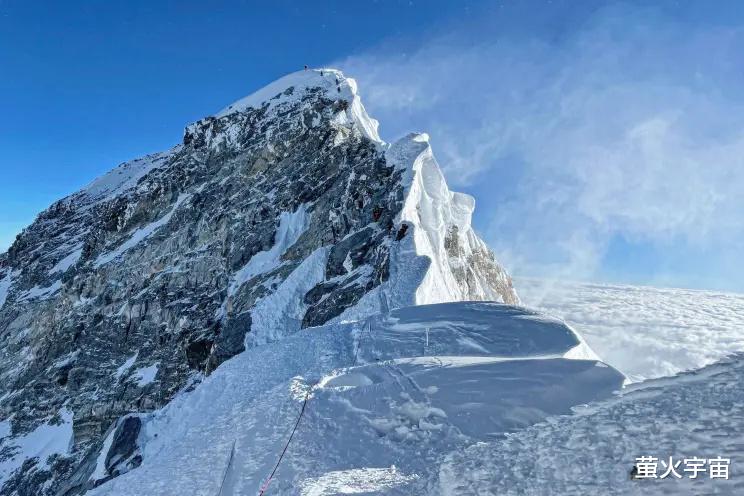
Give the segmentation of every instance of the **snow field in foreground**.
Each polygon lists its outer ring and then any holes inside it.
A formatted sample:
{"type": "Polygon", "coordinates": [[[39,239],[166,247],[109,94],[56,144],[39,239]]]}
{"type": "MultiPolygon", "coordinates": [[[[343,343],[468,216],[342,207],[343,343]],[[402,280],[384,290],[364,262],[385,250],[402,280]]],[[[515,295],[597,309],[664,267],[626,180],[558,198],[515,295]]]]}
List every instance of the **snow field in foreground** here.
{"type": "MultiPolygon", "coordinates": [[[[707,495],[711,494],[734,495],[744,494],[744,480],[741,476],[744,459],[744,443],[741,438],[744,427],[744,385],[741,380],[744,369],[744,355],[737,355],[701,370],[666,379],[653,380],[641,385],[632,386],[618,397],[594,404],[572,415],[557,417],[517,432],[498,442],[474,444],[462,452],[452,452],[443,464],[440,476],[442,494],[561,495],[707,495]],[[693,480],[680,468],[681,480],[672,476],[658,479],[630,480],[629,473],[639,456],[653,456],[668,463],[670,455],[674,462],[688,457],[715,458],[719,456],[730,459],[730,480],[710,479],[708,472],[693,480]]],[[[665,467],[659,462],[659,476],[665,467]]]]}
{"type": "Polygon", "coordinates": [[[622,385],[623,377],[615,370],[595,361],[563,358],[582,343],[566,326],[515,307],[485,303],[451,303],[394,310],[388,317],[376,316],[364,321],[307,329],[280,341],[253,348],[225,363],[192,392],[184,394],[144,421],[144,465],[93,490],[92,495],[188,494],[215,495],[222,485],[222,496],[256,494],[273,468],[296,421],[305,393],[312,387],[307,409],[267,494],[328,495],[342,493],[430,494],[439,484],[439,464],[446,453],[460,451],[477,441],[502,439],[504,433],[531,425],[551,415],[569,413],[572,407],[609,396],[622,385]]]}

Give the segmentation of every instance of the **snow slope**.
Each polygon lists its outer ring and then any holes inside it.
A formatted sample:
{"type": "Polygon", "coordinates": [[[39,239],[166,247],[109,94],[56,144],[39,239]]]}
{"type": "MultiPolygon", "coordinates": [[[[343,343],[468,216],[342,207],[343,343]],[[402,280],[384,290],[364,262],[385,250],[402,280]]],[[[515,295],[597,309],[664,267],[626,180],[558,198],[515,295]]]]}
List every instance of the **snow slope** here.
{"type": "Polygon", "coordinates": [[[12,283],[12,272],[9,270],[0,271],[0,307],[1,309],[6,300],[8,292],[12,283]]]}
{"type": "MultiPolygon", "coordinates": [[[[68,453],[71,446],[73,433],[72,426],[73,413],[65,408],[59,411],[56,419],[51,419],[47,422],[40,425],[32,431],[14,439],[4,447],[4,455],[0,464],[0,477],[6,477],[21,466],[27,458],[37,457],[41,466],[46,467],[49,457],[56,455],[68,453]]],[[[10,434],[10,425],[8,421],[3,421],[0,425],[0,438],[4,438],[10,434]]]]}
{"type": "Polygon", "coordinates": [[[237,288],[249,281],[255,276],[266,272],[274,268],[281,263],[280,258],[290,246],[296,243],[300,236],[308,227],[309,220],[304,204],[292,213],[283,212],[280,216],[280,223],[277,231],[275,244],[268,250],[260,252],[252,256],[247,264],[240,268],[235,274],[228,289],[228,296],[235,295],[237,288]]]}
{"type": "Polygon", "coordinates": [[[50,275],[57,273],[64,273],[77,262],[80,258],[82,254],[82,246],[78,246],[71,252],[57,263],[53,268],[48,271],[50,275]]]}
{"type": "Polygon", "coordinates": [[[165,408],[152,414],[144,423],[144,465],[92,490],[93,495],[232,495],[257,494],[271,472],[300,413],[303,399],[309,397],[304,415],[267,493],[317,495],[382,491],[403,494],[423,494],[436,485],[440,460],[445,453],[463,449],[475,441],[500,439],[507,432],[526,427],[550,415],[570,412],[572,406],[607,396],[622,385],[623,377],[610,367],[593,360],[575,360],[563,358],[582,343],[565,325],[519,308],[490,303],[453,303],[400,309],[365,321],[311,328],[286,339],[250,349],[222,365],[191,393],[182,394],[165,408]]]}
{"type": "Polygon", "coordinates": [[[135,187],[139,180],[152,170],[164,165],[167,158],[176,150],[174,149],[168,152],[155,153],[124,163],[93,181],[79,192],[69,197],[68,201],[75,200],[79,201],[83,199],[86,203],[98,203],[118,196],[135,187]]]}
{"type": "Polygon", "coordinates": [[[131,236],[116,248],[101,255],[94,261],[94,266],[99,267],[112,261],[120,257],[128,250],[134,247],[146,239],[160,228],[168,223],[176,211],[183,202],[189,198],[189,195],[180,194],[169,211],[159,219],[134,231],[131,236]]]}
{"type": "Polygon", "coordinates": [[[683,371],[697,369],[715,362],[732,353],[744,351],[744,295],[706,291],[562,282],[520,278],[516,283],[524,304],[563,319],[583,336],[589,345],[602,359],[622,372],[633,381],[672,375],[683,371]]]}
{"type": "MultiPolygon", "coordinates": [[[[438,491],[445,494],[551,495],[555,494],[630,495],[744,495],[744,480],[741,476],[741,465],[744,461],[744,447],[740,435],[744,430],[744,355],[739,354],[695,372],[686,373],[674,378],[659,379],[629,388],[618,397],[581,409],[574,415],[558,417],[515,433],[500,441],[476,444],[460,452],[452,452],[442,466],[438,491]],[[730,458],[730,480],[711,479],[706,471],[693,480],[679,467],[681,479],[672,476],[661,479],[630,480],[630,472],[639,456],[653,456],[668,463],[670,455],[676,461],[694,457],[709,459],[719,457],[730,458]]],[[[659,475],[665,471],[659,462],[659,475]]]]}

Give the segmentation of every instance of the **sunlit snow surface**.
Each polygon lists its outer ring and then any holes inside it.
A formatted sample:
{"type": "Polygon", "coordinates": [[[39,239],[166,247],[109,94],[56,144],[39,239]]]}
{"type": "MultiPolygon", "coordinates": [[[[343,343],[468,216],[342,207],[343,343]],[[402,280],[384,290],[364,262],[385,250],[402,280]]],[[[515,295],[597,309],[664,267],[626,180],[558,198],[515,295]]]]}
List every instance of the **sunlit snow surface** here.
{"type": "Polygon", "coordinates": [[[6,300],[8,292],[12,283],[12,275],[10,270],[0,271],[0,307],[1,309],[6,300]]]}
{"type": "Polygon", "coordinates": [[[516,281],[524,301],[562,318],[582,333],[597,354],[635,378],[663,376],[717,362],[702,369],[634,384],[613,396],[623,378],[613,369],[591,359],[592,351],[561,322],[505,305],[458,303],[407,308],[359,322],[307,329],[280,341],[253,348],[227,362],[192,392],[183,395],[144,421],[144,465],[93,490],[94,495],[176,494],[211,495],[258,494],[286,442],[308,390],[310,394],[307,410],[266,495],[396,494],[403,495],[744,494],[744,478],[739,477],[744,458],[744,383],[744,354],[731,354],[742,347],[744,297],[695,291],[571,284],[546,288],[540,281],[516,281]],[[681,480],[631,481],[629,475],[637,456],[682,457],[731,457],[731,480],[681,480]]]}
{"type": "Polygon", "coordinates": [[[604,360],[637,379],[667,375],[713,363],[701,369],[630,385],[619,397],[597,402],[572,414],[554,417],[508,435],[506,439],[474,444],[464,450],[453,451],[445,457],[433,494],[522,495],[662,495],[744,494],[744,443],[741,438],[744,428],[744,354],[738,353],[744,341],[744,296],[711,292],[573,283],[554,284],[545,281],[517,279],[516,285],[524,302],[563,318],[578,331],[604,360]],[[676,461],[689,457],[714,458],[719,456],[731,459],[731,480],[711,480],[706,472],[693,481],[683,471],[683,479],[630,480],[630,471],[639,456],[653,456],[666,461],[671,456],[676,461]]]}
{"type": "Polygon", "coordinates": [[[634,386],[617,398],[595,404],[574,415],[558,417],[517,432],[499,442],[475,444],[462,451],[453,451],[442,465],[438,490],[440,494],[515,495],[744,495],[744,391],[744,355],[737,355],[700,370],[669,379],[658,379],[634,386]],[[681,480],[672,476],[661,479],[630,480],[629,473],[639,456],[653,456],[665,461],[696,457],[711,459],[719,456],[730,459],[730,480],[710,479],[708,472],[693,480],[680,468],[681,480]]]}
{"type": "Polygon", "coordinates": [[[311,478],[301,482],[299,487],[301,496],[329,496],[341,494],[367,494],[384,490],[391,490],[396,487],[415,480],[417,476],[404,476],[393,466],[389,468],[368,468],[345,470],[329,472],[317,478],[311,478]]]}
{"type": "Polygon", "coordinates": [[[622,385],[623,375],[596,360],[571,359],[583,345],[576,335],[561,323],[515,307],[488,303],[450,303],[394,310],[388,317],[376,316],[364,321],[306,329],[285,339],[252,348],[225,363],[191,393],[185,393],[146,420],[140,438],[144,443],[142,466],[94,489],[93,495],[213,495],[232,496],[257,494],[275,465],[297,419],[306,391],[311,391],[306,411],[267,494],[429,494],[436,489],[442,456],[453,451],[462,451],[477,441],[493,441],[552,415],[569,413],[573,406],[608,397],[622,385]]]}
{"type": "MultiPolygon", "coordinates": [[[[72,443],[73,431],[72,427],[73,413],[63,407],[58,413],[57,417],[39,425],[33,431],[13,439],[4,447],[0,461],[0,478],[4,479],[10,474],[19,469],[27,458],[38,457],[38,463],[43,467],[47,467],[49,456],[68,453],[72,443]]],[[[10,435],[10,425],[8,421],[3,421],[0,425],[0,439],[10,435]]]]}
{"type": "Polygon", "coordinates": [[[563,319],[581,335],[602,360],[615,367],[634,381],[673,375],[682,371],[697,369],[715,362],[734,352],[744,352],[744,295],[717,292],[579,283],[561,283],[542,280],[517,278],[515,285],[524,304],[563,319]]]}
{"type": "Polygon", "coordinates": [[[271,83],[250,95],[235,102],[215,115],[219,118],[235,112],[243,111],[248,108],[258,108],[267,103],[270,108],[280,103],[298,99],[304,94],[304,90],[309,88],[320,87],[332,94],[337,92],[339,97],[346,99],[350,104],[348,117],[355,121],[362,133],[373,142],[382,143],[378,133],[378,122],[368,116],[357,93],[357,85],[354,79],[345,77],[341,72],[335,69],[312,69],[289,74],[271,83]],[[295,88],[290,92],[285,92],[289,88],[295,88]]]}

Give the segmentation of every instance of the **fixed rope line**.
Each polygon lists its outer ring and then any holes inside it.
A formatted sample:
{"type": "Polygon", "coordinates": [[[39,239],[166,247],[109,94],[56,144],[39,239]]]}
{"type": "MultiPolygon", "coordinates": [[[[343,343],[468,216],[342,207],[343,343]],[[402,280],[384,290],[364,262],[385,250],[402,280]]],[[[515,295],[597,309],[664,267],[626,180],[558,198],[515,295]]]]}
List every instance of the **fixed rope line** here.
{"type": "Polygon", "coordinates": [[[227,476],[233,460],[235,451],[236,440],[234,440],[232,444],[231,450],[228,459],[223,475],[220,486],[217,496],[223,496],[223,490],[225,482],[226,482],[227,476]]]}
{"type": "Polygon", "coordinates": [[[358,336],[356,349],[354,354],[354,358],[352,366],[356,366],[358,362],[358,357],[362,344],[362,340],[365,326],[369,325],[369,318],[367,318],[363,324],[358,336]]]}
{"type": "Polygon", "coordinates": [[[282,451],[277,461],[277,462],[268,478],[260,490],[259,496],[263,496],[267,490],[283,459],[303,416],[312,391],[312,386],[306,393],[298,418],[282,451]]]}
{"type": "MultiPolygon", "coordinates": [[[[311,392],[317,383],[310,387],[305,395],[301,409],[296,422],[284,447],[272,471],[266,481],[261,487],[258,496],[263,496],[268,489],[290,445],[294,435],[299,425],[306,410],[307,405],[309,401],[311,392]]],[[[371,318],[367,318],[360,334],[360,337],[354,357],[354,365],[356,365],[359,351],[361,347],[361,337],[363,336],[364,326],[367,326],[367,331],[371,339],[372,336],[371,331],[371,318]]]]}

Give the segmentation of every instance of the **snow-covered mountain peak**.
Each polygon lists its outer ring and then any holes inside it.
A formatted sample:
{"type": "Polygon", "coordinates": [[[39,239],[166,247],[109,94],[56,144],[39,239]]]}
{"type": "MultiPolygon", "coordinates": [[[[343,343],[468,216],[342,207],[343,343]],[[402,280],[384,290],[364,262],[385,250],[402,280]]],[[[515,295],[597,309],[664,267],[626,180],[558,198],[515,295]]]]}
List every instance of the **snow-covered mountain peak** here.
{"type": "Polygon", "coordinates": [[[290,74],[221,111],[187,126],[182,141],[170,150],[125,163],[40,214],[0,259],[0,329],[5,352],[0,358],[0,427],[13,433],[3,439],[0,451],[13,454],[0,459],[0,478],[7,493],[80,495],[91,484],[135,468],[142,462],[135,435],[142,414],[157,410],[238,355],[281,341],[308,328],[354,322],[412,305],[468,300],[490,300],[513,304],[519,302],[508,275],[470,225],[474,199],[449,190],[426,134],[410,134],[390,146],[379,139],[376,121],[367,115],[353,80],[334,70],[318,69],[290,74]],[[52,458],[25,449],[31,435],[52,425],[61,425],[59,449],[52,458]],[[125,448],[115,441],[120,433],[129,442],[125,448]]]}
{"type": "Polygon", "coordinates": [[[348,99],[356,96],[357,86],[353,79],[345,77],[341,71],[334,69],[306,69],[287,74],[229,105],[214,116],[218,118],[236,112],[242,112],[249,108],[259,108],[265,103],[273,103],[269,100],[286,101],[299,98],[307,90],[311,88],[320,88],[325,92],[338,99],[348,99]],[[340,87],[343,91],[337,91],[340,87]]]}
{"type": "Polygon", "coordinates": [[[257,109],[265,106],[270,110],[279,105],[301,100],[308,92],[320,90],[328,99],[347,102],[348,106],[347,110],[348,118],[356,123],[370,140],[383,144],[378,133],[378,122],[368,116],[359,96],[356,81],[352,78],[346,77],[340,70],[329,68],[321,69],[307,69],[291,73],[278,79],[247,96],[233,103],[213,116],[219,118],[238,112],[243,112],[249,109],[257,109]]]}

